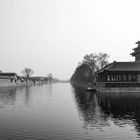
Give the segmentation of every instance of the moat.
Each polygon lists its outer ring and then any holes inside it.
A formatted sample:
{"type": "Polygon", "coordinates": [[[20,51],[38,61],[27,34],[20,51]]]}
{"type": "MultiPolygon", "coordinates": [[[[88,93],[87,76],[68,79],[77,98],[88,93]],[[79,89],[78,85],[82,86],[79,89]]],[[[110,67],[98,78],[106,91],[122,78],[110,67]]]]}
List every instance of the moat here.
{"type": "Polygon", "coordinates": [[[123,140],[121,139],[131,140],[140,139],[140,94],[138,93],[121,94],[117,93],[113,94],[101,94],[97,93],[87,92],[82,88],[73,86],[68,83],[56,83],[54,84],[50,84],[34,86],[20,87],[2,90],[0,92],[0,139],[3,140],[54,140],[94,140],[92,139],[99,140],[123,140]]]}

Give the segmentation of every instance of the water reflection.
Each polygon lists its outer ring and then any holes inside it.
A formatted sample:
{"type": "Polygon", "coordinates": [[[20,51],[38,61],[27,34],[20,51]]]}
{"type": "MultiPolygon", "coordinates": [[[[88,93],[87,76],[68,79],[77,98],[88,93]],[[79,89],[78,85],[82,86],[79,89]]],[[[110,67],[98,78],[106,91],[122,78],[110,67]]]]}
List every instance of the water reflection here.
{"type": "Polygon", "coordinates": [[[74,90],[75,100],[77,104],[80,116],[83,120],[84,126],[85,128],[96,129],[101,129],[101,131],[104,127],[112,125],[111,124],[111,122],[117,126],[119,127],[132,126],[137,132],[138,135],[140,135],[140,93],[121,93],[123,94],[117,93],[112,94],[108,93],[100,93],[86,92],[84,88],[73,85],[74,90]]]}
{"type": "Polygon", "coordinates": [[[126,124],[133,125],[134,125],[139,135],[140,133],[140,93],[126,93],[110,94],[98,93],[97,95],[98,103],[104,113],[109,117],[113,118],[116,125],[122,126],[126,124]]]}
{"type": "Polygon", "coordinates": [[[107,119],[107,118],[106,114],[102,112],[99,105],[98,104],[96,94],[93,92],[85,92],[87,91],[83,88],[78,86],[73,85],[75,98],[78,108],[80,116],[83,120],[83,123],[84,121],[83,127],[87,129],[93,129],[93,128],[102,130],[102,128],[110,125],[107,119]]]}
{"type": "Polygon", "coordinates": [[[49,139],[59,140],[66,139],[89,139],[87,140],[97,139],[104,140],[113,139],[117,140],[124,139],[128,140],[137,139],[140,132],[140,120],[139,118],[140,114],[139,110],[140,110],[139,104],[140,98],[140,94],[104,94],[98,93],[86,92],[85,89],[77,86],[73,86],[73,93],[71,90],[71,86],[68,84],[63,84],[49,84],[38,86],[34,86],[22,87],[0,90],[0,130],[0,139],[40,139],[44,140],[49,139]]]}
{"type": "Polygon", "coordinates": [[[2,105],[14,105],[16,98],[16,89],[14,88],[3,88],[1,89],[0,90],[0,107],[5,107],[2,105]]]}
{"type": "Polygon", "coordinates": [[[30,101],[30,86],[26,86],[25,89],[25,104],[28,104],[30,101]]]}

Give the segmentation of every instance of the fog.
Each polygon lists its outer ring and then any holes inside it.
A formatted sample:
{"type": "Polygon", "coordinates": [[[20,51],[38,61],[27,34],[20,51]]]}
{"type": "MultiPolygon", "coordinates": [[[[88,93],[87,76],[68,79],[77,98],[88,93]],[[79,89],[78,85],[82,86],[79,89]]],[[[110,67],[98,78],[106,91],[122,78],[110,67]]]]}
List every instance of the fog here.
{"type": "Polygon", "coordinates": [[[139,6],[140,2],[139,0],[119,0],[115,1],[109,0],[103,1],[105,0],[0,0],[0,68],[2,71],[13,72],[20,74],[24,67],[31,67],[34,71],[34,75],[40,75],[45,76],[49,73],[51,73],[56,77],[62,79],[66,79],[70,78],[78,63],[82,59],[85,54],[103,52],[110,54],[110,61],[131,61],[135,60],[130,55],[134,47],[136,47],[135,42],[140,40],[140,21],[139,16],[140,10],[139,6]]]}

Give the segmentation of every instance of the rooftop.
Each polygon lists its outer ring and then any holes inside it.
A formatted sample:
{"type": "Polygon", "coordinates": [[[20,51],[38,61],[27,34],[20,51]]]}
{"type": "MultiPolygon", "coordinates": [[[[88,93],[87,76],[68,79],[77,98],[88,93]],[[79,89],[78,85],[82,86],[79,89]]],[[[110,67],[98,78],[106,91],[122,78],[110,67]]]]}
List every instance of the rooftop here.
{"type": "Polygon", "coordinates": [[[3,72],[5,73],[1,72],[0,75],[1,76],[13,76],[18,75],[16,73],[12,72],[13,73],[9,73],[3,72]]]}
{"type": "Polygon", "coordinates": [[[108,71],[140,71],[140,62],[119,62],[113,61],[115,62],[111,63],[105,67],[100,71],[99,72],[99,73],[105,70],[108,71]]]}

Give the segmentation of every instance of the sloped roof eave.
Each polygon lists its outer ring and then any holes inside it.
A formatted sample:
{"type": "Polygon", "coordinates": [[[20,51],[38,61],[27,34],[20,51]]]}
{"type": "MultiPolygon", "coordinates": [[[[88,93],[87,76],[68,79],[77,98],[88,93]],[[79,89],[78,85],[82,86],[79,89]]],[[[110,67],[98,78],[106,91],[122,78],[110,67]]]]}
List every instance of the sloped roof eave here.
{"type": "Polygon", "coordinates": [[[140,72],[140,62],[114,62],[104,68],[98,72],[96,73],[101,73],[106,71],[107,72],[132,72],[130,71],[135,72],[140,72]]]}

